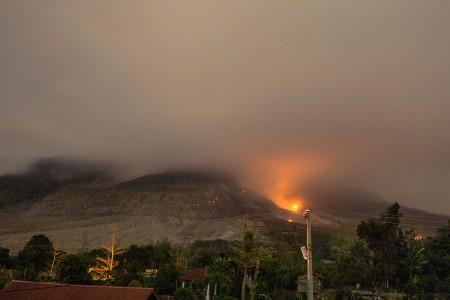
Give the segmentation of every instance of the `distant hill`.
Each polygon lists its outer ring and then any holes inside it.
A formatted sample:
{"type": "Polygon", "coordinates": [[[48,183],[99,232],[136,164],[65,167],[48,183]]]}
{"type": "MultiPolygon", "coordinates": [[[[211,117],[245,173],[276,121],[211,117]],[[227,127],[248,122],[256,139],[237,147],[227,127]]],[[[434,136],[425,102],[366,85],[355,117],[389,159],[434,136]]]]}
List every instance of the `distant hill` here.
{"type": "MultiPolygon", "coordinates": [[[[25,174],[0,177],[0,245],[16,250],[21,248],[33,233],[42,232],[49,235],[61,248],[69,250],[98,247],[107,242],[112,228],[116,229],[122,245],[155,241],[165,237],[180,243],[203,239],[237,239],[244,222],[251,224],[265,239],[272,240],[288,232],[305,232],[301,214],[295,214],[279,209],[270,200],[243,188],[231,178],[223,175],[204,172],[175,171],[149,175],[117,183],[107,168],[103,166],[51,160],[46,160],[35,165],[25,174]]],[[[352,226],[361,219],[375,216],[383,211],[389,204],[368,193],[351,189],[329,188],[314,186],[303,190],[308,200],[307,207],[313,210],[313,223],[316,229],[327,232],[341,226],[352,226]]],[[[432,229],[445,223],[448,216],[431,214],[418,210],[402,208],[409,218],[407,223],[423,230],[432,229]]]]}
{"type": "Polygon", "coordinates": [[[54,158],[40,160],[31,165],[23,174],[16,174],[0,176],[0,208],[12,204],[24,204],[39,200],[62,187],[73,184],[80,185],[111,181],[112,175],[107,165],[82,161],[54,158]]]}
{"type": "MultiPolygon", "coordinates": [[[[361,220],[379,216],[393,202],[388,202],[377,195],[360,189],[343,187],[316,185],[303,187],[302,193],[305,197],[305,206],[312,210],[320,219],[333,222],[338,226],[341,225],[356,224],[361,220]]],[[[445,225],[450,218],[448,215],[431,213],[401,205],[401,212],[403,215],[401,222],[402,227],[408,229],[413,228],[427,235],[434,234],[436,228],[445,225]]]]}

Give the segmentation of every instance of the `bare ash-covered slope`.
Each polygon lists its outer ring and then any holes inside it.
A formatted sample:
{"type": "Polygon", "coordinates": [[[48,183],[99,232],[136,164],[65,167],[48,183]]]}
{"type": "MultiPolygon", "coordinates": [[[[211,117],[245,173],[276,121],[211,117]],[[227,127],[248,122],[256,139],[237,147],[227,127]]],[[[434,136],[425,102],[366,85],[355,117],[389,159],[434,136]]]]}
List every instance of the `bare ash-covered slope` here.
{"type": "MultiPolygon", "coordinates": [[[[285,231],[302,231],[302,215],[295,215],[279,209],[269,200],[243,188],[226,176],[202,172],[169,172],[147,176],[114,184],[105,166],[80,166],[74,162],[68,163],[48,160],[39,162],[26,174],[0,177],[0,245],[15,250],[20,249],[33,233],[45,233],[61,248],[68,250],[98,247],[108,242],[110,229],[116,229],[122,246],[156,241],[165,237],[180,243],[201,239],[236,239],[244,222],[252,223],[260,232],[262,237],[270,239],[285,231]],[[299,223],[287,223],[288,218],[299,223]]],[[[355,224],[358,220],[377,215],[385,209],[388,204],[362,191],[311,187],[302,191],[309,201],[306,205],[314,211],[314,225],[327,231],[341,224],[355,224]]],[[[424,229],[430,229],[445,223],[448,217],[405,208],[405,214],[416,216],[406,221],[416,226],[425,225],[424,229]]]]}
{"type": "MultiPolygon", "coordinates": [[[[85,247],[97,247],[106,242],[111,228],[116,228],[123,245],[154,241],[166,237],[177,242],[187,242],[199,239],[233,239],[238,237],[244,218],[257,225],[266,218],[273,218],[279,211],[271,201],[243,189],[231,179],[219,175],[196,172],[168,172],[160,174],[146,176],[117,184],[106,184],[104,180],[70,180],[58,183],[56,187],[36,196],[9,199],[14,193],[4,193],[0,215],[2,222],[0,230],[0,244],[15,249],[20,248],[33,232],[44,232],[66,249],[75,249],[85,247]]],[[[28,196],[26,175],[21,179],[25,181],[18,185],[23,187],[17,191],[28,196]]],[[[0,181],[4,183],[12,178],[2,177],[0,181]]],[[[14,177],[15,182],[20,181],[20,177],[14,177]]]]}

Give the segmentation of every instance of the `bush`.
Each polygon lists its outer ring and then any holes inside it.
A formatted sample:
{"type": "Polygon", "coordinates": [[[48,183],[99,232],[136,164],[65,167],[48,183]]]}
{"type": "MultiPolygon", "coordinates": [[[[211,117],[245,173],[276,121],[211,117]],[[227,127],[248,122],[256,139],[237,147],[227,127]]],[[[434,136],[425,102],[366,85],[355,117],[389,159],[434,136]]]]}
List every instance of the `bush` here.
{"type": "Polygon", "coordinates": [[[71,254],[64,257],[58,266],[57,271],[57,277],[58,281],[66,283],[80,284],[87,283],[90,279],[90,275],[88,271],[89,266],[86,260],[78,255],[71,254]]]}
{"type": "Polygon", "coordinates": [[[238,300],[237,298],[229,295],[217,295],[215,299],[218,300],[238,300]]]}
{"type": "Polygon", "coordinates": [[[7,268],[11,268],[13,263],[13,259],[10,257],[9,252],[10,252],[9,249],[1,247],[0,248],[0,268],[4,267],[7,268]]]}
{"type": "Polygon", "coordinates": [[[142,287],[142,283],[140,281],[136,280],[132,280],[128,285],[128,286],[133,287],[142,287]]]}
{"type": "Polygon", "coordinates": [[[181,288],[175,291],[174,296],[175,300],[196,300],[198,299],[197,295],[192,289],[188,288],[181,288]]]}
{"type": "Polygon", "coordinates": [[[0,276],[0,290],[4,288],[9,282],[10,281],[9,278],[8,278],[5,276],[0,276]]]}
{"type": "Polygon", "coordinates": [[[165,264],[160,267],[157,274],[153,280],[153,283],[155,286],[158,294],[171,294],[175,291],[176,285],[176,281],[178,276],[178,272],[175,265],[173,264],[165,264]]]}
{"type": "Polygon", "coordinates": [[[29,275],[33,274],[34,278],[39,272],[45,271],[48,267],[53,257],[53,246],[51,242],[48,237],[42,234],[34,235],[32,237],[18,254],[17,260],[17,264],[21,267],[22,270],[26,270],[29,275]]]}

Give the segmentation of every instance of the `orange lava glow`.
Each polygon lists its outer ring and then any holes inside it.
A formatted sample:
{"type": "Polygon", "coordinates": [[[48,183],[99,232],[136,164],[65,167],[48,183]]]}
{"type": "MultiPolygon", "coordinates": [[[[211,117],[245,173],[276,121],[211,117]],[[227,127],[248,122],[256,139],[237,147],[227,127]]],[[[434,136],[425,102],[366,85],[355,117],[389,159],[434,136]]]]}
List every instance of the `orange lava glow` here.
{"type": "Polygon", "coordinates": [[[278,155],[262,157],[256,160],[252,166],[250,176],[248,176],[250,184],[269,198],[280,208],[296,213],[300,212],[304,207],[304,202],[301,196],[301,186],[321,174],[328,165],[328,161],[319,156],[311,155],[303,155],[284,153],[278,155]]]}
{"type": "Polygon", "coordinates": [[[294,212],[299,212],[303,207],[303,202],[301,198],[298,194],[296,183],[296,177],[292,175],[293,174],[285,169],[284,168],[284,172],[274,173],[274,177],[272,183],[266,187],[265,193],[278,207],[294,212]]]}
{"type": "Polygon", "coordinates": [[[303,202],[300,197],[296,196],[287,196],[289,192],[285,192],[281,190],[275,189],[277,190],[272,191],[272,193],[268,193],[268,195],[271,199],[278,207],[294,212],[299,212],[303,207],[303,202]]]}

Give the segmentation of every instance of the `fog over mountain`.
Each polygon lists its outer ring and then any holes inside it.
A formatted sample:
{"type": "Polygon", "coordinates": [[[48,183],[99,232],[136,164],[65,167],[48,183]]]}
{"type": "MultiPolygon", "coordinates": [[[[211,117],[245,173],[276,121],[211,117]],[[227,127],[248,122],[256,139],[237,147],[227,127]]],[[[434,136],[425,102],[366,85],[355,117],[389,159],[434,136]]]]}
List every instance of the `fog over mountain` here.
{"type": "Polygon", "coordinates": [[[450,2],[437,0],[365,1],[181,1],[27,1],[0,1],[0,174],[21,172],[38,159],[48,157],[66,157],[110,164],[128,178],[171,169],[207,168],[225,170],[239,177],[241,183],[271,197],[304,197],[298,185],[320,182],[374,191],[384,199],[435,212],[450,214],[450,2]]]}
{"type": "MultiPolygon", "coordinates": [[[[336,233],[343,229],[354,228],[360,220],[377,216],[384,211],[389,204],[375,194],[357,189],[319,184],[304,185],[290,194],[276,185],[274,190],[268,190],[273,202],[259,193],[245,187],[228,175],[206,171],[171,171],[143,176],[129,180],[122,180],[114,176],[114,171],[107,166],[91,162],[54,158],[37,161],[23,174],[0,176],[0,242],[13,251],[19,251],[33,233],[41,232],[58,241],[59,247],[75,252],[81,248],[97,248],[108,241],[110,228],[116,228],[121,235],[121,245],[141,244],[166,238],[177,243],[188,243],[197,240],[234,240],[240,236],[243,224],[247,223],[267,242],[278,242],[287,234],[299,235],[305,231],[301,205],[314,211],[314,234],[322,235],[336,233]]],[[[426,236],[436,234],[436,229],[447,223],[449,215],[431,213],[401,205],[402,226],[426,236]]]]}

